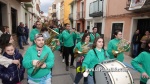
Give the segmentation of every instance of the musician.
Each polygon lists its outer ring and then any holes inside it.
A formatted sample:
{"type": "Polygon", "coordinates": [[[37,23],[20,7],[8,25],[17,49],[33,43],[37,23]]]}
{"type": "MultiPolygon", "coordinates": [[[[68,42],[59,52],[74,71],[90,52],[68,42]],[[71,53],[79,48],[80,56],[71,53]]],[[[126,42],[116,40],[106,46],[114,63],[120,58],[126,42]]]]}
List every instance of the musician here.
{"type": "Polygon", "coordinates": [[[97,27],[93,27],[92,31],[93,29],[93,33],[90,34],[90,42],[94,42],[94,40],[95,38],[100,36],[97,32],[97,27]]]}
{"type": "Polygon", "coordinates": [[[62,36],[64,44],[63,55],[64,53],[66,66],[66,71],[70,70],[69,69],[69,62],[68,59],[69,61],[68,57],[69,59],[69,54],[71,54],[71,61],[70,68],[76,68],[73,66],[74,60],[74,53],[73,55],[74,42],[73,38],[75,34],[73,32],[75,31],[70,31],[70,24],[66,23],[66,26],[65,24],[66,29],[62,32],[62,36]]]}
{"type": "Polygon", "coordinates": [[[35,37],[35,41],[34,39],[35,45],[30,46],[27,50],[24,56],[23,61],[23,66],[27,69],[28,79],[28,83],[31,84],[51,84],[51,69],[54,65],[54,55],[51,50],[48,46],[44,45],[44,38],[42,34],[36,34],[35,37]],[[31,75],[35,66],[39,66],[41,70],[37,71],[38,72],[34,75],[31,75]],[[45,61],[44,64],[43,64],[40,66],[38,65],[40,65],[40,60],[42,60],[46,55],[47,53],[48,55],[48,56],[45,61]]]}
{"type": "Polygon", "coordinates": [[[35,35],[40,33],[42,27],[42,23],[40,21],[36,21],[36,28],[31,30],[30,35],[30,41],[33,42],[34,45],[34,39],[35,35]]]}
{"type": "MultiPolygon", "coordinates": [[[[119,51],[117,49],[118,47],[117,46],[120,41],[122,38],[122,32],[118,30],[116,30],[114,34],[115,36],[115,38],[109,41],[107,48],[107,51],[110,56],[110,59],[116,58],[115,57],[112,52],[112,50],[119,51]]],[[[117,60],[121,61],[122,63],[124,59],[124,55],[123,52],[117,55],[117,60]]],[[[130,42],[126,43],[129,44],[130,44],[130,42]]],[[[129,51],[129,49],[126,50],[129,51]]]]}
{"type": "Polygon", "coordinates": [[[150,40],[148,40],[146,46],[145,50],[138,55],[138,56],[131,61],[131,63],[134,68],[141,73],[141,75],[140,84],[146,84],[146,83],[148,79],[149,77],[150,79],[150,61],[149,63],[150,59],[150,40]]]}
{"type": "MultiPolygon", "coordinates": [[[[88,52],[84,59],[83,64],[82,62],[82,67],[85,67],[87,72],[88,69],[94,69],[94,66],[97,64],[102,62],[108,58],[105,57],[109,56],[107,52],[106,53],[103,47],[104,47],[104,39],[101,37],[97,37],[94,41],[92,49],[88,52]],[[108,56],[105,56],[106,55],[108,56]]],[[[88,84],[94,84],[93,75],[93,71],[90,71],[88,77],[88,84]]]]}
{"type": "MultiPolygon", "coordinates": [[[[78,42],[76,45],[74,49],[74,53],[76,49],[80,51],[81,53],[83,50],[82,46],[83,47],[86,43],[86,45],[91,45],[90,41],[89,43],[90,39],[90,34],[89,33],[85,33],[82,38],[81,42],[78,42]]],[[[84,54],[79,54],[77,58],[76,56],[76,62],[77,60],[76,67],[77,68],[79,68],[77,67],[82,66],[82,62],[84,59],[85,54],[86,55],[86,53],[84,54]]],[[[75,78],[74,83],[77,84],[78,84],[80,80],[83,76],[83,74],[81,72],[77,72],[75,78]]],[[[87,78],[84,78],[84,83],[86,83],[87,82],[87,78]]]]}

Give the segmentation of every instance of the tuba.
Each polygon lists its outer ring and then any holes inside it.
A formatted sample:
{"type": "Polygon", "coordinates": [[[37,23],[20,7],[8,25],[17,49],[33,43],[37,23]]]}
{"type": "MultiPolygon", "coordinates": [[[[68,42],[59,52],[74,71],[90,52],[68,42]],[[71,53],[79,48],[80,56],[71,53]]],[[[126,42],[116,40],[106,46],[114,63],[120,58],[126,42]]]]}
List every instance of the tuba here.
{"type": "Polygon", "coordinates": [[[60,34],[55,31],[49,28],[48,27],[48,32],[50,37],[49,38],[45,40],[45,44],[51,48],[53,52],[56,48],[58,46],[56,45],[59,41],[59,40],[54,38],[58,35],[60,34]]]}
{"type": "Polygon", "coordinates": [[[74,56],[75,58],[82,54],[84,55],[85,54],[91,49],[91,44],[90,43],[86,43],[81,46],[82,50],[82,52],[80,51],[76,48],[75,47],[74,56]]]}
{"type": "Polygon", "coordinates": [[[117,45],[117,52],[116,50],[112,50],[112,52],[115,57],[115,59],[118,55],[119,54],[126,51],[130,48],[130,45],[127,40],[123,39],[121,39],[119,43],[117,45]]]}

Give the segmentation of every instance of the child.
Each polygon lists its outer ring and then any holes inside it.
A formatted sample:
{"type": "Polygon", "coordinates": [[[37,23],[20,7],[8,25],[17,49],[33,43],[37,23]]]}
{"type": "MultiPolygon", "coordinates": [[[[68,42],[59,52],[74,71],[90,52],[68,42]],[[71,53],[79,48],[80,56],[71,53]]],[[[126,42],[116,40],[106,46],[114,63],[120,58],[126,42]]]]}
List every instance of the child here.
{"type": "Polygon", "coordinates": [[[10,59],[15,60],[20,60],[20,64],[16,65],[17,64],[10,64],[7,68],[2,65],[0,65],[0,78],[2,79],[2,83],[5,84],[20,84],[20,81],[23,80],[24,76],[25,69],[23,68],[22,63],[23,57],[22,56],[17,49],[15,49],[13,45],[10,43],[8,43],[5,47],[4,54],[2,55],[10,59]]]}

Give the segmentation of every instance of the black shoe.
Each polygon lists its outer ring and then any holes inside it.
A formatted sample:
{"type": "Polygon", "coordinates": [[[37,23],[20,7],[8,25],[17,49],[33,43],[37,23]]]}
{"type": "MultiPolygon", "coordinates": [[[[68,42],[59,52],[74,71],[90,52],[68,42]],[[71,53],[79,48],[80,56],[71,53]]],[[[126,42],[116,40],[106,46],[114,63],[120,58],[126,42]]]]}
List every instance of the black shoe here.
{"type": "Polygon", "coordinates": [[[67,65],[66,67],[66,71],[69,71],[69,67],[67,65]]]}
{"type": "Polygon", "coordinates": [[[69,67],[75,69],[76,67],[72,65],[69,67]]]}
{"type": "Polygon", "coordinates": [[[24,49],[24,47],[19,48],[22,49],[24,49]]]}

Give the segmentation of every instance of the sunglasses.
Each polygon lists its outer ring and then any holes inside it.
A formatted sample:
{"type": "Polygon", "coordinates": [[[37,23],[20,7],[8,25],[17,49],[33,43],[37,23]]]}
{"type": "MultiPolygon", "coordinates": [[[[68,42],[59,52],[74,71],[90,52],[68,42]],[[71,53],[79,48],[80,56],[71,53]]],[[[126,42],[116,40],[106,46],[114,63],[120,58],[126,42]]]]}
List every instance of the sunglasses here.
{"type": "Polygon", "coordinates": [[[43,34],[36,34],[35,36],[35,40],[36,39],[40,37],[44,37],[43,34]]]}

